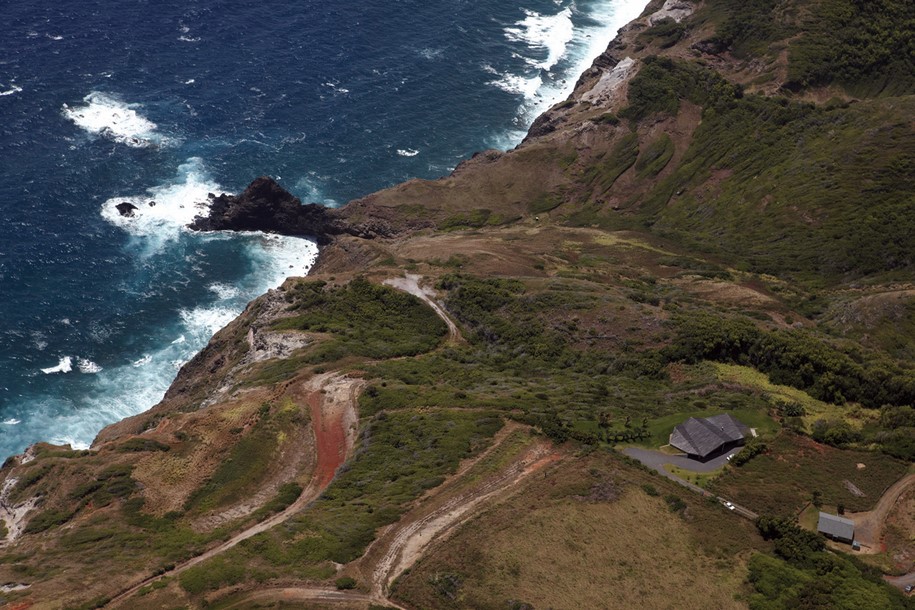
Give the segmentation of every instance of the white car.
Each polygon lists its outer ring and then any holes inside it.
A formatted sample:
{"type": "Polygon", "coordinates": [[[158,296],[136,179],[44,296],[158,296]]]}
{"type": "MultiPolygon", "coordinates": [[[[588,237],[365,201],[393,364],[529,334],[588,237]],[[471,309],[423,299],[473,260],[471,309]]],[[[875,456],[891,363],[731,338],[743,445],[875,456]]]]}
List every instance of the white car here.
{"type": "Polygon", "coordinates": [[[735,511],[735,505],[728,501],[723,502],[723,503],[726,508],[733,511],[734,509],[735,511]]]}

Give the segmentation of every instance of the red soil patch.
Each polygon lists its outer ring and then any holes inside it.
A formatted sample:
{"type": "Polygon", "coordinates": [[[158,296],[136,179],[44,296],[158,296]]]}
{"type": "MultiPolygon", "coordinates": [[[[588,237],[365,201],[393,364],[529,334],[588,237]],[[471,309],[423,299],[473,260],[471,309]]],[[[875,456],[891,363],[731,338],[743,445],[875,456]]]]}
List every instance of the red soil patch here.
{"type": "Polygon", "coordinates": [[[309,393],[307,400],[310,408],[313,426],[315,433],[317,461],[314,477],[314,482],[319,489],[325,489],[333,479],[337,470],[345,462],[347,448],[345,432],[341,415],[338,410],[334,409],[332,414],[327,414],[323,408],[324,397],[320,391],[314,391],[309,393]]]}

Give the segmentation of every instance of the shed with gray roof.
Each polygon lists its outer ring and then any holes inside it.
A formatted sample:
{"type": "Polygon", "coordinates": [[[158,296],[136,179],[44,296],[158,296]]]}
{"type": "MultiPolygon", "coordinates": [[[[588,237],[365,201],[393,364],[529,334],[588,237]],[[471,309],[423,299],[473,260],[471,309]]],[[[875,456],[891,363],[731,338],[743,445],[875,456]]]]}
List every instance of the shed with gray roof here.
{"type": "Polygon", "coordinates": [[[855,525],[853,521],[849,519],[829,514],[821,511],[819,517],[817,531],[834,540],[849,543],[854,542],[854,535],[855,525]]]}
{"type": "Polygon", "coordinates": [[[670,445],[684,452],[694,459],[707,460],[743,443],[748,428],[730,414],[721,414],[706,418],[690,418],[674,428],[669,441],[670,445]]]}

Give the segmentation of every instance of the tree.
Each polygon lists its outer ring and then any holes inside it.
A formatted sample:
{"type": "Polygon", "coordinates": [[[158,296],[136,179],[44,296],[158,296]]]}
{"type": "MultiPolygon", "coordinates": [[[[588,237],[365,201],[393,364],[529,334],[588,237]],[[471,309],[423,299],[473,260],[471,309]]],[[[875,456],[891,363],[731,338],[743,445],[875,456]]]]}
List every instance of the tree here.
{"type": "Polygon", "coordinates": [[[609,412],[605,410],[600,412],[598,416],[598,421],[599,427],[605,431],[610,427],[612,420],[611,416],[609,412]]]}
{"type": "Polygon", "coordinates": [[[812,493],[812,497],[811,501],[814,506],[818,508],[822,506],[822,496],[820,490],[814,490],[812,493]]]}

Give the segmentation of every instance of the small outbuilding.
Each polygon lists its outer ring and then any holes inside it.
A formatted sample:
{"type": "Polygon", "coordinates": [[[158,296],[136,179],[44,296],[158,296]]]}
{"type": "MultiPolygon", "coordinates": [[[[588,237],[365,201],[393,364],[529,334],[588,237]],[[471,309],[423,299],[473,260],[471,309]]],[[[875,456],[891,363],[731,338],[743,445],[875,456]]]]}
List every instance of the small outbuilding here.
{"type": "Polygon", "coordinates": [[[854,540],[855,523],[849,519],[829,514],[821,511],[819,515],[817,530],[820,533],[831,539],[842,542],[852,544],[854,540]]]}
{"type": "Polygon", "coordinates": [[[675,427],[669,438],[669,444],[687,454],[690,458],[705,461],[722,454],[735,447],[743,444],[748,428],[730,414],[721,414],[705,418],[691,418],[675,427]]]}

